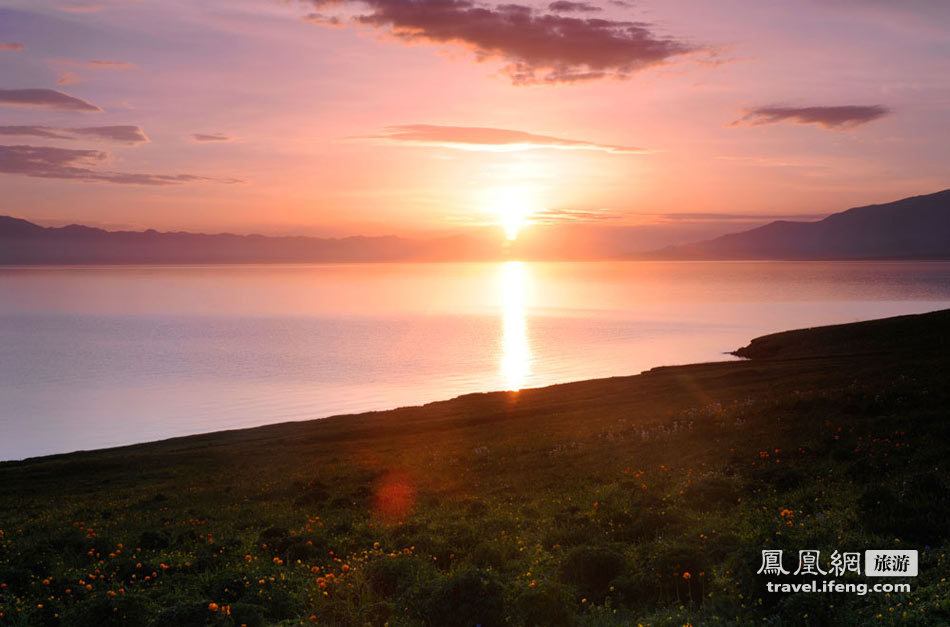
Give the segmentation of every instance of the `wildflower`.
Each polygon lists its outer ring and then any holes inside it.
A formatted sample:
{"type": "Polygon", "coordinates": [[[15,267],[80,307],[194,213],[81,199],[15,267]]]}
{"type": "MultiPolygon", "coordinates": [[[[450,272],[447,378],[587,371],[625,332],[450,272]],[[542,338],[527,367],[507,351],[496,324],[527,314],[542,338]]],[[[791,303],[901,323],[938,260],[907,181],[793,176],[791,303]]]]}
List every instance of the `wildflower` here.
{"type": "Polygon", "coordinates": [[[212,602],[208,604],[208,609],[213,612],[217,612],[219,609],[219,605],[216,603],[212,602]]]}
{"type": "Polygon", "coordinates": [[[685,580],[687,580],[691,579],[691,574],[687,571],[682,574],[682,578],[685,580]]]}

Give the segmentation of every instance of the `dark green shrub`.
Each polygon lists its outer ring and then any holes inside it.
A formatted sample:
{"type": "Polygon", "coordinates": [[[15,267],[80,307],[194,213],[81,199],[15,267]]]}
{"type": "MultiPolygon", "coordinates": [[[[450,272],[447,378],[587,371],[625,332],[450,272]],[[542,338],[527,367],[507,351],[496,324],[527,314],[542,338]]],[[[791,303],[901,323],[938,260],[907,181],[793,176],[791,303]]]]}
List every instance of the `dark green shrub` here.
{"type": "Polygon", "coordinates": [[[214,577],[205,587],[204,592],[211,598],[222,604],[231,603],[242,600],[247,592],[248,586],[244,578],[234,573],[222,573],[214,577]]]}
{"type": "Polygon", "coordinates": [[[363,574],[372,591],[377,595],[383,598],[391,598],[402,593],[414,584],[418,570],[415,557],[403,555],[398,555],[394,557],[383,557],[370,562],[363,568],[363,574]]]}
{"type": "Polygon", "coordinates": [[[170,539],[165,533],[147,530],[140,535],[137,545],[139,547],[146,550],[161,550],[169,547],[170,543],[170,539]]]}
{"type": "Polygon", "coordinates": [[[857,500],[857,508],[862,525],[871,532],[891,536],[901,533],[904,528],[902,507],[897,497],[891,490],[884,486],[876,485],[867,489],[857,500]]]}
{"type": "Polygon", "coordinates": [[[653,574],[641,571],[634,573],[626,573],[619,576],[610,583],[611,595],[623,605],[630,608],[651,607],[658,601],[659,595],[658,583],[653,574]]]}
{"type": "Polygon", "coordinates": [[[690,543],[672,543],[662,547],[653,559],[649,569],[653,574],[657,583],[659,595],[665,600],[692,601],[699,604],[703,601],[703,587],[707,571],[709,571],[708,558],[701,545],[690,543]]]}
{"type": "Polygon", "coordinates": [[[755,474],[756,478],[762,483],[769,487],[773,488],[779,493],[791,491],[799,487],[804,483],[805,477],[798,471],[785,464],[780,464],[771,463],[761,466],[755,474]]]}
{"type": "Polygon", "coordinates": [[[314,481],[302,487],[299,494],[293,503],[298,506],[309,506],[324,504],[329,498],[329,491],[326,485],[319,481],[314,481]]]}
{"type": "Polygon", "coordinates": [[[512,567],[517,563],[518,553],[517,549],[513,546],[500,543],[496,541],[487,541],[479,544],[473,548],[467,556],[468,560],[474,565],[480,568],[492,568],[498,570],[507,570],[512,567]]]}
{"type": "Polygon", "coordinates": [[[95,625],[99,627],[144,627],[149,624],[151,615],[144,599],[133,595],[111,597],[107,596],[96,596],[84,601],[63,617],[63,624],[76,627],[95,625]]]}
{"type": "Polygon", "coordinates": [[[735,505],[740,496],[740,491],[735,481],[727,477],[719,476],[710,476],[693,481],[684,491],[684,499],[689,507],[702,511],[708,511],[735,505]]]}
{"type": "Polygon", "coordinates": [[[240,602],[230,605],[232,621],[238,625],[246,625],[246,627],[262,627],[266,624],[264,608],[258,605],[240,602]]]}
{"type": "Polygon", "coordinates": [[[950,534],[950,523],[946,515],[950,507],[950,491],[945,483],[935,473],[926,473],[913,476],[905,484],[902,496],[906,514],[904,537],[929,545],[936,545],[950,534]]]}
{"type": "Polygon", "coordinates": [[[541,626],[569,626],[575,624],[574,601],[569,590],[556,584],[543,586],[530,587],[516,597],[513,603],[512,614],[517,617],[518,624],[528,627],[541,626]]]}
{"type": "Polygon", "coordinates": [[[258,597],[260,603],[262,603],[266,617],[272,621],[279,621],[295,617],[302,611],[302,607],[298,599],[290,591],[283,587],[275,587],[268,590],[262,597],[258,597]]]}
{"type": "Polygon", "coordinates": [[[613,537],[615,541],[627,543],[635,543],[656,537],[660,532],[669,527],[671,523],[675,523],[672,517],[662,517],[656,511],[649,509],[638,509],[634,513],[623,516],[616,516],[612,527],[613,537]]]}
{"type": "Polygon", "coordinates": [[[454,574],[437,582],[422,593],[422,598],[419,606],[419,617],[428,625],[443,627],[492,627],[505,625],[505,617],[504,590],[494,574],[473,569],[469,569],[454,574]]]}
{"type": "Polygon", "coordinates": [[[618,576],[625,568],[625,558],[617,552],[601,548],[585,546],[573,549],[568,553],[562,566],[561,572],[563,580],[576,586],[581,596],[585,597],[593,601],[598,602],[604,598],[609,590],[610,582],[618,576]]]}

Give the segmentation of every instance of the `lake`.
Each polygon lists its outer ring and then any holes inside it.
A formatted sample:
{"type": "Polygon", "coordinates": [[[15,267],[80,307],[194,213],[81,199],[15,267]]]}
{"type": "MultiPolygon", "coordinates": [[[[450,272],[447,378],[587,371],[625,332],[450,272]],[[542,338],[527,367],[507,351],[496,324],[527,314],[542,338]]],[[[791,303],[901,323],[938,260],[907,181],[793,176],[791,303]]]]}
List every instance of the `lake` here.
{"type": "Polygon", "coordinates": [[[761,334],[795,328],[950,308],[950,262],[627,262],[537,263],[508,262],[457,264],[382,264],[149,267],[0,267],[0,460],[127,444],[189,434],[423,403],[473,392],[520,389],[582,379],[634,374],[655,366],[732,359],[726,354],[761,334]]]}

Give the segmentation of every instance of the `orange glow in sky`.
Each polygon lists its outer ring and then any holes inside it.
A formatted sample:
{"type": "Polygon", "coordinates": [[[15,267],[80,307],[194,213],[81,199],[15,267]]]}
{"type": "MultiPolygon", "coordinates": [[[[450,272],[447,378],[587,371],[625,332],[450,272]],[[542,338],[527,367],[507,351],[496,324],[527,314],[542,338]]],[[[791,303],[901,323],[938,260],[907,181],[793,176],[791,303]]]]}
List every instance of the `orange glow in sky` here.
{"type": "Polygon", "coordinates": [[[107,228],[310,235],[455,235],[473,226],[500,228],[510,241],[535,225],[563,228],[651,228],[649,247],[733,232],[778,219],[814,219],[854,206],[944,189],[950,143],[936,140],[950,132],[945,85],[950,84],[950,4],[943,2],[845,2],[763,3],[757,0],[711,3],[692,0],[592,1],[585,14],[553,8],[575,4],[527,0],[515,11],[509,3],[366,0],[302,3],[231,0],[97,3],[95,11],[64,11],[59,0],[8,0],[0,11],[0,212],[51,226],[78,223],[107,228]],[[480,27],[468,23],[476,5],[480,27]]]}

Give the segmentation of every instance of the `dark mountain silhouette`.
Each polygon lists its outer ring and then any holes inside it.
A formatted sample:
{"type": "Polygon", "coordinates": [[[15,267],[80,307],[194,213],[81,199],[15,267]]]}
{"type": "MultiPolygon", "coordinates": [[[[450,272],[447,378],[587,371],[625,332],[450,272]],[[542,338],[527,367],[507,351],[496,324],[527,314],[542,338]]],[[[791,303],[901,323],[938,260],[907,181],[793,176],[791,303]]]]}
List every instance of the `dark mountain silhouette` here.
{"type": "Polygon", "coordinates": [[[654,255],[660,258],[692,259],[854,259],[889,258],[950,258],[950,189],[932,194],[912,197],[889,203],[853,208],[814,222],[776,221],[757,228],[697,243],[665,248],[654,255]]]}
{"type": "Polygon", "coordinates": [[[697,243],[675,246],[644,254],[631,227],[591,228],[580,225],[555,229],[531,228],[513,244],[500,241],[497,232],[467,234],[424,240],[407,239],[394,236],[327,238],[145,231],[111,231],[79,225],[43,227],[19,218],[0,216],[0,265],[49,264],[250,263],[437,261],[497,260],[514,258],[536,260],[627,259],[861,259],[884,258],[950,258],[950,189],[935,194],[914,197],[886,204],[854,208],[815,222],[776,221],[758,228],[697,243]]]}
{"type": "Polygon", "coordinates": [[[211,234],[147,231],[110,231],[78,225],[62,227],[42,227],[22,219],[0,216],[0,264],[122,264],[175,263],[280,263],[303,262],[363,262],[437,260],[446,257],[446,251],[451,251],[451,257],[464,259],[475,252],[447,238],[428,241],[416,241],[392,236],[374,237],[319,238],[298,236],[276,237],[257,235],[211,234]]]}

